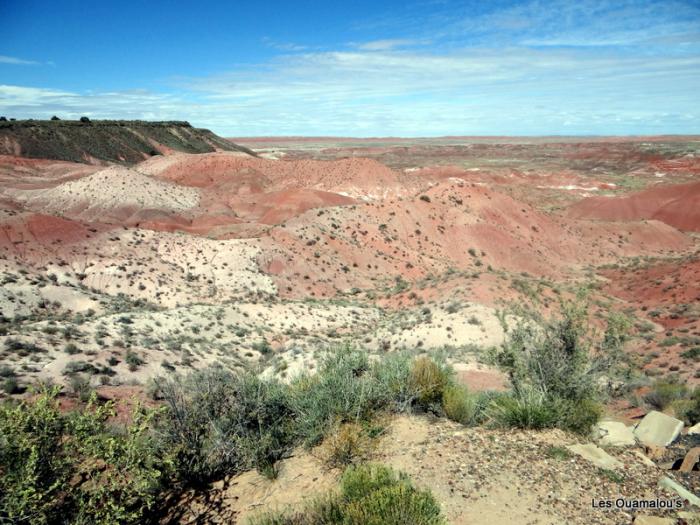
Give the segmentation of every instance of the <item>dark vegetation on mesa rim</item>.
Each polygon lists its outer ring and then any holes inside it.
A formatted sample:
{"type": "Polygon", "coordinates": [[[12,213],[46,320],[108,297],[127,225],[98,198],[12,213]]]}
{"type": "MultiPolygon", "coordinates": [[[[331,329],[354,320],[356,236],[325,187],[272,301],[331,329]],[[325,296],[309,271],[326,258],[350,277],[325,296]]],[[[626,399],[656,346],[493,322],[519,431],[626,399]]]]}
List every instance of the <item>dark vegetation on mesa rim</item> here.
{"type": "Polygon", "coordinates": [[[161,122],[118,120],[92,120],[85,117],[80,120],[0,120],[0,155],[18,155],[24,157],[91,163],[98,163],[102,161],[135,164],[151,156],[173,151],[187,153],[205,153],[219,150],[252,153],[249,149],[241,147],[214,134],[210,130],[195,128],[185,121],[165,121],[161,122]]]}

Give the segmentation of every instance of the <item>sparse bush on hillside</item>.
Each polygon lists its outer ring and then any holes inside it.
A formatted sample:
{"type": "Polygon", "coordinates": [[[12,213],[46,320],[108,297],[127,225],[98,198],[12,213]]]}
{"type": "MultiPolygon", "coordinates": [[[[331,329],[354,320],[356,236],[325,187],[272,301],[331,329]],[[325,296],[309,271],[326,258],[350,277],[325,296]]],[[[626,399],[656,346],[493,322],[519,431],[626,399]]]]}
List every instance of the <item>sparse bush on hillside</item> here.
{"type": "Polygon", "coordinates": [[[133,372],[133,371],[137,370],[139,366],[145,364],[145,361],[136,353],[131,350],[127,350],[125,357],[125,362],[127,363],[129,370],[133,372]]]}
{"type": "Polygon", "coordinates": [[[416,400],[417,393],[410,380],[413,358],[408,354],[401,352],[394,352],[383,356],[381,360],[373,365],[372,374],[379,384],[378,390],[381,405],[391,412],[401,413],[410,411],[416,400]]]}
{"type": "Polygon", "coordinates": [[[443,394],[451,381],[450,370],[446,367],[439,364],[429,357],[420,357],[413,364],[409,380],[409,385],[415,390],[417,404],[422,408],[428,410],[439,407],[442,402],[443,394]]]}
{"type": "Polygon", "coordinates": [[[14,377],[6,377],[2,382],[2,391],[7,394],[10,395],[18,393],[22,391],[22,389],[19,384],[18,380],[14,377]]]}
{"type": "Polygon", "coordinates": [[[611,316],[605,333],[595,352],[595,347],[587,322],[586,301],[580,296],[576,303],[562,303],[561,315],[548,319],[543,319],[533,315],[518,323],[514,329],[508,330],[506,341],[495,355],[495,360],[509,375],[513,387],[512,398],[498,399],[488,410],[495,424],[528,428],[541,428],[555,426],[583,433],[588,432],[602,412],[598,402],[600,395],[600,376],[609,370],[618,358],[625,340],[628,323],[620,316],[611,316]]]}
{"type": "Polygon", "coordinates": [[[649,392],[645,395],[644,400],[657,410],[664,410],[670,406],[674,401],[680,400],[686,397],[688,393],[688,389],[687,385],[671,380],[659,380],[654,383],[649,392]]]}
{"type": "Polygon", "coordinates": [[[252,346],[253,350],[257,351],[264,355],[270,354],[272,352],[272,348],[269,342],[265,339],[261,340],[261,341],[253,343],[252,346]]]}
{"type": "Polygon", "coordinates": [[[504,396],[493,401],[487,409],[487,414],[496,425],[508,428],[512,427],[534,429],[550,428],[556,426],[559,420],[560,410],[556,399],[549,398],[541,392],[530,390],[522,391],[512,396],[504,396]]]}
{"type": "Polygon", "coordinates": [[[451,385],[444,389],[442,401],[444,412],[447,417],[452,420],[465,425],[469,425],[473,422],[476,415],[477,405],[475,398],[470,393],[467,388],[461,385],[451,385]]]}
{"type": "Polygon", "coordinates": [[[296,419],[296,430],[307,446],[317,444],[329,428],[338,421],[345,422],[368,420],[376,410],[385,404],[386,399],[374,374],[370,373],[370,365],[367,353],[349,348],[342,348],[323,357],[316,374],[312,375],[305,374],[296,379],[291,386],[291,398],[296,419]]]}
{"type": "Polygon", "coordinates": [[[69,385],[71,390],[74,395],[84,402],[88,401],[93,391],[91,387],[89,378],[88,378],[81,374],[76,374],[69,377],[69,385]]]}

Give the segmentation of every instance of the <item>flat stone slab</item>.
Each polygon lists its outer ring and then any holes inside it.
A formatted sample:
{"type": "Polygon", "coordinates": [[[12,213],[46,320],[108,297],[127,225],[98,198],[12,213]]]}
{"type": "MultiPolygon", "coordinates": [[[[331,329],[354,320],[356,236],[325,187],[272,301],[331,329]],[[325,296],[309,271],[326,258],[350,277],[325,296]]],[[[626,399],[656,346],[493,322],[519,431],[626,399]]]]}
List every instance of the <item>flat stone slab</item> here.
{"type": "Polygon", "coordinates": [[[632,452],[639,458],[641,462],[647,466],[651,467],[655,467],[657,465],[651,459],[644,454],[639,451],[635,450],[632,452]]]}
{"type": "Polygon", "coordinates": [[[694,525],[700,522],[700,512],[678,511],[678,517],[686,520],[689,525],[694,525]]]}
{"type": "Polygon", "coordinates": [[[692,435],[700,434],[700,423],[698,423],[688,429],[687,434],[692,435]]]}
{"type": "Polygon", "coordinates": [[[604,446],[620,447],[629,446],[634,446],[636,443],[636,439],[632,428],[626,426],[624,423],[616,421],[600,421],[596,427],[596,431],[599,436],[599,443],[604,446]]]}
{"type": "Polygon", "coordinates": [[[659,486],[670,490],[677,493],[682,499],[687,500],[691,504],[700,507],[700,498],[687,489],[683,486],[677,482],[667,477],[663,477],[659,482],[659,486]]]}
{"type": "Polygon", "coordinates": [[[614,470],[622,467],[623,465],[620,461],[608,454],[602,449],[593,444],[577,444],[565,447],[572,452],[578,455],[602,469],[614,470]]]}
{"type": "Polygon", "coordinates": [[[677,520],[670,518],[665,518],[656,516],[644,515],[637,515],[634,521],[634,525],[676,525],[677,520]]]}
{"type": "Polygon", "coordinates": [[[679,469],[682,472],[691,472],[698,461],[700,461],[700,447],[694,447],[688,451],[679,469]]]}
{"type": "Polygon", "coordinates": [[[684,425],[682,421],[657,411],[650,411],[642,420],[634,430],[634,434],[639,441],[644,444],[665,447],[672,443],[679,435],[684,425]]]}

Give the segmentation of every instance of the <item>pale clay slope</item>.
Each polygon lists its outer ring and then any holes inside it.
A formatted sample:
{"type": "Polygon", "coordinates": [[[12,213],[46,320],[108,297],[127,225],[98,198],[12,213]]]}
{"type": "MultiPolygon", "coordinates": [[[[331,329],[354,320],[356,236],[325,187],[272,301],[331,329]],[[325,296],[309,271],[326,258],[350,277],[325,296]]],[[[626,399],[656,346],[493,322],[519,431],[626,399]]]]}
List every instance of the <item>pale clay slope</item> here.
{"type": "MultiPolygon", "coordinates": [[[[500,343],[504,336],[493,310],[482,305],[466,304],[459,312],[449,313],[437,304],[427,318],[419,308],[397,312],[369,306],[315,302],[291,302],[259,301],[257,292],[274,293],[274,288],[264,275],[254,273],[254,262],[249,259],[250,271],[239,267],[240,285],[249,295],[237,295],[231,287],[235,278],[233,267],[231,256],[236,251],[207,252],[206,245],[240,246],[240,242],[199,240],[200,244],[184,249],[178,245],[180,235],[171,235],[174,245],[163,251],[163,258],[172,257],[176,262],[129,261],[128,246],[114,245],[115,254],[127,255],[122,261],[109,257],[103,262],[89,263],[83,270],[87,275],[82,284],[72,281],[61,267],[50,268],[56,275],[56,284],[33,285],[23,276],[2,288],[0,304],[4,312],[28,314],[43,299],[60,302],[60,308],[75,312],[93,310],[95,316],[78,320],[65,319],[58,324],[59,331],[49,332],[50,321],[28,322],[18,340],[37,344],[47,352],[11,357],[8,363],[25,371],[27,380],[40,377],[64,382],[63,370],[69,361],[85,361],[101,368],[113,356],[122,362],[112,366],[117,375],[109,381],[115,384],[135,380],[145,383],[151,376],[164,373],[163,362],[169,363],[182,371],[218,363],[229,368],[253,367],[286,380],[318,366],[319,350],[349,343],[377,352],[407,348],[439,349],[445,346],[475,345],[464,352],[452,352],[451,361],[462,366],[478,361],[479,348],[500,343]],[[152,300],[154,290],[161,290],[153,280],[162,275],[169,271],[169,295],[158,296],[162,311],[139,307],[123,313],[109,313],[114,307],[98,300],[100,291],[114,296],[121,291],[152,300]],[[129,370],[125,362],[126,344],[146,362],[136,370],[129,370]],[[61,336],[63,327],[73,327],[80,334],[68,341],[61,336]],[[69,342],[77,343],[78,353],[70,355],[63,351],[69,342]],[[265,342],[271,345],[271,351],[265,354],[256,346],[265,342]],[[184,271],[194,272],[195,278],[183,279],[184,271]],[[140,273],[133,278],[132,267],[140,273]],[[126,271],[116,270],[121,265],[126,271]]],[[[250,256],[250,247],[242,247],[244,254],[250,256]]],[[[90,378],[96,385],[100,378],[96,375],[90,378]]]]}
{"type": "Polygon", "coordinates": [[[185,211],[198,206],[200,197],[199,192],[196,188],[179,186],[171,183],[153,178],[136,170],[120,166],[113,166],[79,179],[62,183],[53,188],[33,190],[5,190],[8,194],[36,211],[52,214],[66,214],[84,220],[98,220],[111,210],[130,209],[138,210],[149,209],[167,211],[185,211]]]}
{"type": "MultiPolygon", "coordinates": [[[[195,302],[217,302],[252,293],[276,294],[276,287],[270,277],[260,272],[257,262],[262,253],[257,240],[215,240],[178,233],[155,232],[150,230],[130,229],[103,234],[97,241],[102,244],[99,252],[89,251],[87,255],[75,258],[71,264],[71,271],[84,274],[83,285],[113,295],[124,293],[131,297],[144,299],[164,307],[168,307],[195,302]]],[[[53,271],[62,279],[78,284],[63,268],[49,266],[49,272],[53,271]]]]}

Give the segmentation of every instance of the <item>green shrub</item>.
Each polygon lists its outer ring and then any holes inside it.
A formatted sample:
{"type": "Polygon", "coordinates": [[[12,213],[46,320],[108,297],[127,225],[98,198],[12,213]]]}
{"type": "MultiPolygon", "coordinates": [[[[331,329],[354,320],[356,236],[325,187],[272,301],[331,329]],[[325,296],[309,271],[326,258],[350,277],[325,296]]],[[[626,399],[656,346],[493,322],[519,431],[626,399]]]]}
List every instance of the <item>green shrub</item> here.
{"type": "Polygon", "coordinates": [[[355,525],[398,525],[402,524],[423,525],[444,523],[439,506],[430,492],[416,489],[406,474],[394,472],[391,468],[377,464],[364,464],[348,467],[341,479],[341,497],[346,505],[344,523],[355,525]]]}
{"type": "Polygon", "coordinates": [[[341,479],[339,494],[334,493],[314,501],[301,510],[279,514],[275,513],[267,513],[253,518],[248,522],[252,525],[319,525],[323,524],[354,525],[442,525],[446,523],[443,517],[439,506],[430,492],[415,488],[407,476],[382,465],[370,464],[347,467],[341,479]]]}
{"type": "Polygon", "coordinates": [[[122,434],[113,433],[105,423],[114,413],[111,403],[96,407],[94,396],[84,411],[62,415],[55,398],[60,388],[42,391],[33,401],[0,406],[0,481],[0,522],[48,524],[52,523],[103,524],[130,524],[143,523],[153,516],[156,498],[168,470],[168,461],[157,453],[148,432],[153,412],[137,412],[133,424],[122,434]]]}
{"type": "Polygon", "coordinates": [[[159,422],[157,428],[165,447],[178,452],[178,471],[183,481],[191,483],[202,483],[218,477],[252,468],[267,470],[290,450],[293,443],[291,432],[292,413],[287,387],[274,380],[262,380],[251,373],[236,375],[217,367],[193,372],[189,377],[173,376],[155,379],[159,393],[169,409],[159,422]]]}
{"type": "Polygon", "coordinates": [[[686,389],[683,393],[683,397],[679,398],[677,397],[668,403],[665,408],[670,408],[675,416],[679,419],[683,420],[687,425],[693,425],[700,422],[700,387],[697,387],[693,390],[686,389]]]}
{"type": "Polygon", "coordinates": [[[134,371],[138,369],[138,367],[144,364],[145,362],[139,355],[131,350],[127,350],[125,357],[125,361],[127,364],[130,371],[134,371]]]}
{"type": "Polygon", "coordinates": [[[69,385],[71,390],[74,395],[84,402],[88,401],[93,391],[91,387],[89,378],[86,377],[80,374],[75,374],[70,377],[69,381],[69,385]]]}
{"type": "Polygon", "coordinates": [[[409,385],[416,393],[416,399],[418,406],[424,409],[431,409],[441,404],[444,391],[450,383],[451,379],[449,370],[428,357],[420,357],[414,362],[409,379],[409,385]]]}
{"type": "Polygon", "coordinates": [[[536,390],[548,396],[574,400],[589,397],[591,393],[596,391],[597,371],[593,370],[589,354],[590,346],[584,336],[587,330],[585,323],[586,317],[586,307],[569,304],[562,306],[562,316],[535,323],[534,319],[518,324],[514,330],[510,331],[498,357],[499,363],[508,371],[515,394],[529,390],[536,390]]]}
{"type": "Polygon", "coordinates": [[[588,434],[592,428],[600,419],[604,412],[602,404],[592,399],[584,399],[576,402],[566,401],[559,406],[562,411],[559,421],[556,426],[583,435],[588,434]]]}
{"type": "Polygon", "coordinates": [[[379,464],[366,463],[362,465],[349,467],[345,471],[341,479],[341,493],[344,500],[348,502],[352,502],[361,500],[377,490],[403,483],[410,484],[410,481],[406,475],[402,473],[396,473],[389,467],[379,464]]]}
{"type": "Polygon", "coordinates": [[[448,418],[459,423],[467,425],[472,423],[476,414],[476,401],[467,388],[461,385],[451,385],[446,388],[443,394],[443,410],[448,418]]]}
{"type": "Polygon", "coordinates": [[[585,399],[575,402],[554,397],[549,397],[532,390],[525,393],[500,396],[494,399],[488,407],[486,412],[492,424],[499,427],[509,428],[540,429],[557,427],[584,435],[588,433],[601,416],[603,412],[601,404],[593,400],[585,399]]]}
{"type": "Polygon", "coordinates": [[[83,372],[91,374],[95,374],[100,371],[91,363],[84,361],[71,361],[66,364],[62,375],[71,376],[83,372]]]}
{"type": "Polygon", "coordinates": [[[560,315],[545,320],[533,312],[521,312],[522,319],[514,329],[507,329],[506,341],[494,356],[495,362],[508,373],[513,389],[512,395],[496,400],[487,411],[496,425],[530,428],[558,427],[586,434],[602,413],[598,399],[600,395],[600,379],[603,373],[611,373],[618,362],[630,323],[625,316],[613,314],[609,316],[606,330],[597,347],[587,323],[587,307],[583,297],[579,296],[576,303],[562,303],[560,315]]]}
{"type": "Polygon", "coordinates": [[[512,427],[530,429],[541,429],[555,427],[560,419],[560,408],[556,402],[551,400],[542,394],[531,390],[517,395],[500,397],[493,401],[487,410],[492,423],[498,426],[507,428],[512,427]]]}
{"type": "Polygon", "coordinates": [[[395,486],[387,487],[377,490],[361,500],[349,504],[345,512],[344,524],[351,525],[436,525],[446,523],[442,515],[438,504],[429,492],[418,490],[410,486],[400,484],[395,486]]]}
{"type": "Polygon", "coordinates": [[[681,357],[697,362],[700,361],[700,346],[696,346],[680,353],[681,357]]]}
{"type": "Polygon", "coordinates": [[[264,355],[270,354],[272,351],[272,347],[269,342],[265,339],[261,340],[263,341],[256,342],[252,344],[252,349],[264,355]]]}
{"type": "Polygon", "coordinates": [[[659,380],[652,386],[650,391],[644,397],[645,401],[658,410],[664,410],[668,407],[675,401],[683,399],[688,393],[688,387],[684,384],[676,382],[678,381],[659,380]]]}
{"type": "Polygon", "coordinates": [[[0,478],[0,516],[9,522],[44,523],[57,522],[61,514],[60,496],[67,491],[72,469],[71,460],[64,452],[61,440],[66,422],[60,415],[57,404],[54,399],[59,390],[56,389],[41,396],[33,404],[3,405],[0,409],[0,463],[2,471],[0,478]]]}
{"type": "Polygon", "coordinates": [[[2,389],[6,394],[10,395],[18,393],[22,391],[22,389],[19,384],[17,379],[14,377],[7,377],[2,383],[2,389]]]}
{"type": "Polygon", "coordinates": [[[572,454],[567,448],[559,446],[549,446],[546,451],[546,455],[551,458],[559,460],[567,460],[571,458],[572,454]]]}
{"type": "Polygon", "coordinates": [[[690,425],[694,425],[700,422],[700,387],[696,386],[690,398],[692,405],[687,408],[685,412],[684,417],[690,425]]]}
{"type": "Polygon", "coordinates": [[[413,361],[411,356],[403,352],[393,352],[383,356],[381,360],[373,365],[371,372],[377,383],[378,394],[381,405],[391,412],[401,413],[410,411],[416,399],[417,393],[410,380],[413,361]]]}
{"type": "Polygon", "coordinates": [[[72,343],[65,344],[64,351],[70,355],[73,355],[79,353],[80,351],[76,344],[72,343]]]}
{"type": "Polygon", "coordinates": [[[329,428],[337,422],[355,422],[369,420],[378,409],[382,407],[386,399],[378,387],[376,376],[370,372],[370,366],[367,353],[349,348],[342,348],[337,351],[324,356],[315,375],[302,375],[291,384],[291,401],[296,420],[295,425],[298,435],[308,447],[317,444],[329,428]]]}

